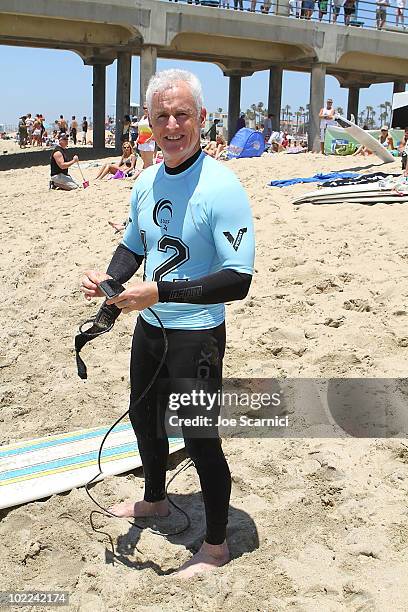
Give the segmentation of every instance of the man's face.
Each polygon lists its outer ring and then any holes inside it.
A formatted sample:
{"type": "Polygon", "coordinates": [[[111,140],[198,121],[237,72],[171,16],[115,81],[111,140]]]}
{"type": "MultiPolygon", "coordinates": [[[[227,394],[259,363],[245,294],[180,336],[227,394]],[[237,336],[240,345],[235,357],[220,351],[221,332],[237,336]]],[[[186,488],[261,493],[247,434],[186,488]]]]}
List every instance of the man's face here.
{"type": "Polygon", "coordinates": [[[330,108],[331,108],[331,107],[333,103],[333,101],[331,100],[327,100],[327,107],[330,108]]]}
{"type": "Polygon", "coordinates": [[[183,82],[178,82],[171,88],[163,92],[154,94],[153,98],[152,111],[149,117],[155,139],[162,150],[165,163],[170,167],[175,167],[181,164],[194,154],[200,146],[200,129],[204,124],[206,112],[203,107],[198,116],[195,101],[188,85],[183,82]]]}
{"type": "Polygon", "coordinates": [[[59,143],[61,147],[65,149],[66,147],[67,149],[68,144],[68,140],[66,139],[61,139],[63,140],[59,140],[59,143]]]}

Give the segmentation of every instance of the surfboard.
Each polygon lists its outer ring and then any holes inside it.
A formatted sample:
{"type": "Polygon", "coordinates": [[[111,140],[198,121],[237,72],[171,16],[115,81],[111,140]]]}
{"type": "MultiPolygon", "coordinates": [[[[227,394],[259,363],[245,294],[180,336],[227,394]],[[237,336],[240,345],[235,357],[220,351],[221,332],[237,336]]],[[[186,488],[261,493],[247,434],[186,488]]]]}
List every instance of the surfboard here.
{"type": "Polygon", "coordinates": [[[389,198],[385,198],[380,196],[370,196],[372,197],[353,199],[355,198],[351,198],[339,200],[321,200],[310,202],[306,202],[303,204],[324,205],[353,204],[371,205],[376,204],[398,204],[407,203],[408,199],[404,200],[398,200],[389,198]]]}
{"type": "Polygon", "coordinates": [[[400,196],[381,191],[357,195],[349,194],[345,194],[338,197],[332,196],[317,198],[308,198],[301,201],[293,202],[297,205],[307,203],[315,203],[328,202],[339,203],[349,201],[356,201],[356,202],[375,199],[376,201],[399,202],[404,202],[408,201],[408,196],[406,195],[400,196]]]}
{"type": "Polygon", "coordinates": [[[307,202],[311,202],[316,203],[322,200],[334,200],[337,202],[355,200],[360,200],[369,197],[375,197],[381,199],[385,198],[389,201],[406,201],[408,193],[400,194],[397,192],[399,188],[406,191],[407,183],[390,183],[386,188],[384,180],[373,183],[321,188],[305,194],[294,200],[293,204],[301,204],[307,202]]]}
{"type": "Polygon", "coordinates": [[[365,146],[386,163],[390,163],[396,160],[392,155],[381,143],[368,133],[368,131],[364,130],[354,123],[345,118],[340,115],[336,114],[334,118],[346,132],[361,144],[365,146]]]}
{"type": "MultiPolygon", "coordinates": [[[[90,429],[86,429],[0,446],[0,508],[7,508],[39,499],[86,485],[98,472],[97,458],[101,442],[109,427],[97,427],[90,429]]],[[[106,475],[116,475],[136,468],[142,465],[137,443],[131,424],[127,422],[118,424],[108,437],[104,445],[101,460],[103,472],[94,482],[101,481],[106,475]]],[[[169,438],[170,454],[184,448],[184,440],[180,438],[169,438]]]]}
{"type": "Polygon", "coordinates": [[[319,189],[304,194],[295,200],[294,203],[298,203],[302,200],[313,198],[318,198],[323,196],[332,195],[338,196],[339,194],[343,195],[348,193],[355,194],[376,192],[379,191],[379,185],[377,181],[376,183],[372,183],[349,185],[333,187],[323,187],[319,189]]]}

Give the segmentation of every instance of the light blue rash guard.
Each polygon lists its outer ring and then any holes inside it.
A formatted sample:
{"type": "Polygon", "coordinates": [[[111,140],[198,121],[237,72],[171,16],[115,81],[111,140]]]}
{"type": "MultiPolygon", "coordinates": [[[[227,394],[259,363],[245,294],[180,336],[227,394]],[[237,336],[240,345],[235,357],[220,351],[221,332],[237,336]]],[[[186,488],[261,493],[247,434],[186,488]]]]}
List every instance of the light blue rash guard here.
{"type": "MultiPolygon", "coordinates": [[[[193,280],[224,269],[231,269],[253,275],[254,253],[254,232],[251,212],[247,196],[237,177],[221,163],[202,153],[194,163],[184,171],[177,174],[167,174],[164,164],[152,166],[142,172],[132,190],[130,213],[122,244],[136,254],[144,256],[144,281],[164,281],[193,280]]],[[[196,330],[216,327],[225,320],[225,304],[159,303],[152,307],[166,328],[196,330]]],[[[146,308],[140,315],[150,324],[158,326],[158,322],[146,308]]]]}

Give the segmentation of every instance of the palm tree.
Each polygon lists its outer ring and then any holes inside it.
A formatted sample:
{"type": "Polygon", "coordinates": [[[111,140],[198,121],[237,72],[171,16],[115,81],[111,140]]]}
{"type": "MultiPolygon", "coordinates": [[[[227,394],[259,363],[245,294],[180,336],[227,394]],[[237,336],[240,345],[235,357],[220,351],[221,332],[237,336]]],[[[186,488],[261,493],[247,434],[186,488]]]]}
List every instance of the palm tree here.
{"type": "Polygon", "coordinates": [[[254,114],[255,124],[257,124],[257,105],[255,104],[251,104],[251,109],[252,109],[254,114]]]}
{"type": "Polygon", "coordinates": [[[366,114],[365,122],[368,126],[370,124],[370,120],[371,116],[374,111],[373,107],[371,106],[367,106],[365,110],[366,114]]]}
{"type": "Polygon", "coordinates": [[[263,102],[259,102],[257,106],[257,110],[259,113],[259,123],[263,123],[265,118],[265,111],[264,104],[263,102]]]}
{"type": "Polygon", "coordinates": [[[286,105],[283,110],[284,112],[284,118],[286,114],[287,129],[288,127],[289,114],[291,109],[290,105],[286,105]]]}
{"type": "Polygon", "coordinates": [[[291,123],[291,119],[293,115],[293,114],[290,110],[287,114],[288,120],[287,128],[289,132],[289,124],[291,123]]]}
{"type": "Polygon", "coordinates": [[[339,115],[343,116],[344,112],[343,108],[339,106],[336,110],[336,111],[339,115]]]}
{"type": "MultiPolygon", "coordinates": [[[[300,106],[296,114],[299,113],[299,118],[304,118],[305,107],[300,106]]],[[[303,134],[304,130],[304,119],[303,121],[303,129],[301,131],[303,134]]],[[[301,125],[302,127],[302,124],[301,125]]]]}
{"type": "MultiPolygon", "coordinates": [[[[381,124],[385,124],[387,120],[387,112],[384,110],[383,112],[379,114],[379,120],[381,124]]],[[[384,105],[380,105],[380,109],[382,106],[384,109],[384,105]]]]}
{"type": "Polygon", "coordinates": [[[388,124],[391,120],[392,105],[391,102],[387,101],[384,102],[385,110],[386,114],[387,113],[387,122],[388,124]],[[389,112],[389,121],[388,118],[388,110],[389,112]]]}
{"type": "Polygon", "coordinates": [[[360,125],[360,126],[364,125],[364,113],[365,112],[361,111],[358,117],[358,122],[360,125]]]}
{"type": "Polygon", "coordinates": [[[309,124],[310,116],[310,104],[306,104],[305,122],[307,124],[309,124]]]}
{"type": "Polygon", "coordinates": [[[220,107],[216,110],[218,110],[218,113],[222,114],[223,109],[220,107]]]}
{"type": "Polygon", "coordinates": [[[375,127],[375,117],[376,113],[373,108],[371,111],[371,115],[367,123],[370,129],[374,129],[375,127]]]}

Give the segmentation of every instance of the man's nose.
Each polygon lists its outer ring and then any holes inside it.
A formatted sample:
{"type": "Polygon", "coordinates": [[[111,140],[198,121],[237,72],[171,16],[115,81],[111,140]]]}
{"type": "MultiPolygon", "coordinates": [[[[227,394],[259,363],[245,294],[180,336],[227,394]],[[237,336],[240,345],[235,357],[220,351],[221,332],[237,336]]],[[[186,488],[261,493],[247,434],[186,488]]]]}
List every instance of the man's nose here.
{"type": "Polygon", "coordinates": [[[176,117],[174,115],[170,115],[168,119],[168,127],[173,128],[177,126],[178,124],[176,117]]]}

